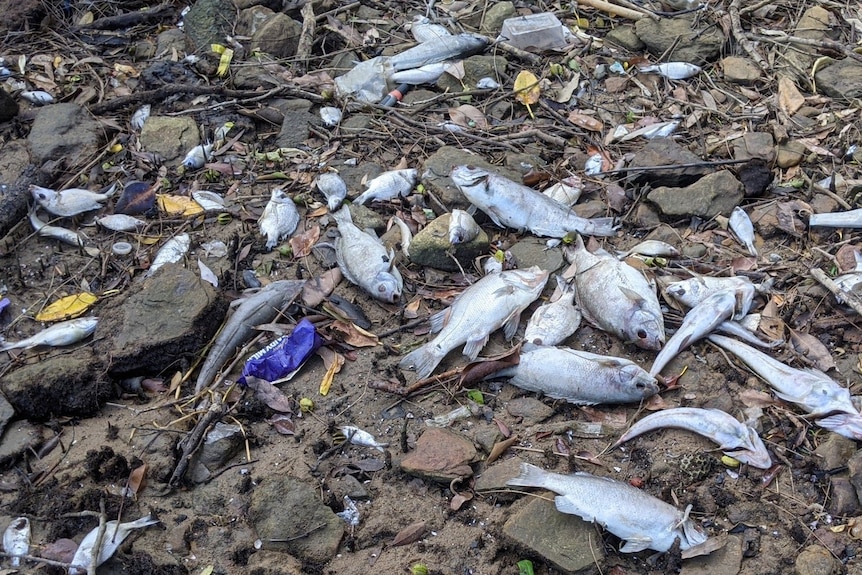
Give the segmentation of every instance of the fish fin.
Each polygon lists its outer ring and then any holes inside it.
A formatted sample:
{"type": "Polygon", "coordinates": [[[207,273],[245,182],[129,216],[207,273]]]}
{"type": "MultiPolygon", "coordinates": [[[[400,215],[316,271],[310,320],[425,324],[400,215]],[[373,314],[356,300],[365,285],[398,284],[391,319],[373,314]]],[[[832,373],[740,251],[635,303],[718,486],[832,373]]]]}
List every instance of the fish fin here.
{"type": "Polygon", "coordinates": [[[159,520],[151,517],[150,515],[146,515],[134,521],[125,524],[125,527],[132,529],[136,529],[146,527],[154,524],[159,523],[159,520]]]}
{"type": "Polygon", "coordinates": [[[483,337],[478,339],[468,339],[463,349],[463,355],[469,358],[470,361],[474,361],[489,339],[488,334],[483,337]]]}
{"type": "Polygon", "coordinates": [[[507,481],[506,485],[514,486],[535,487],[543,487],[546,475],[545,471],[538,467],[528,463],[522,462],[518,476],[507,481]]]}
{"type": "Polygon", "coordinates": [[[632,553],[642,551],[649,548],[653,541],[652,538],[645,536],[638,536],[636,537],[630,537],[625,540],[625,544],[620,548],[620,552],[625,553],[632,553]]]}
{"type": "MultiPolygon", "coordinates": [[[[470,204],[466,210],[465,210],[471,217],[475,215],[478,210],[477,206],[473,205],[475,204],[470,204]]],[[[862,271],[862,268],[860,268],[860,271],[862,271]]]]}
{"type": "Polygon", "coordinates": [[[596,516],[579,505],[578,502],[567,496],[559,495],[554,498],[555,506],[559,512],[578,516],[589,522],[596,522],[596,516]]]}
{"type": "Polygon", "coordinates": [[[624,295],[632,300],[637,303],[638,307],[643,307],[646,301],[644,297],[636,292],[628,288],[622,286],[618,286],[618,288],[624,295]]]}
{"type": "Polygon", "coordinates": [[[429,318],[430,326],[430,333],[436,333],[442,330],[442,329],[448,322],[451,312],[451,307],[436,313],[429,318]]]}
{"type": "Polygon", "coordinates": [[[358,205],[364,205],[365,202],[367,202],[370,196],[368,192],[364,192],[358,196],[354,199],[352,203],[358,205]]]}
{"type": "Polygon", "coordinates": [[[395,270],[395,253],[394,249],[390,249],[388,252],[389,262],[389,266],[387,270],[391,274],[394,268],[395,270]]]}
{"type": "Polygon", "coordinates": [[[414,370],[419,378],[424,378],[429,376],[437,366],[443,357],[435,353],[433,344],[429,343],[414,350],[402,358],[399,364],[400,368],[405,369],[414,370]]]}
{"type": "Polygon", "coordinates": [[[517,311],[508,317],[503,326],[504,336],[507,341],[512,339],[516,332],[520,321],[521,312],[517,311]]]}

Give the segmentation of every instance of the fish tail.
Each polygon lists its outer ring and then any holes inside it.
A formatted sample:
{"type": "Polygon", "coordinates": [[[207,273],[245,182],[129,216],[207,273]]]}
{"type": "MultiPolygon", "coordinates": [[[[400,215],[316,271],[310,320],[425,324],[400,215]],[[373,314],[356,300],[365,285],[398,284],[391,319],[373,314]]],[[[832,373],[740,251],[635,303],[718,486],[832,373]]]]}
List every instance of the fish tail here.
{"type": "Polygon", "coordinates": [[[615,224],[615,218],[611,217],[603,217],[599,218],[592,218],[587,220],[586,228],[584,231],[587,235],[602,236],[614,236],[619,226],[615,224]]]}
{"type": "Polygon", "coordinates": [[[146,527],[154,524],[159,523],[159,520],[151,517],[151,515],[147,515],[124,525],[130,529],[136,529],[146,527]]]}
{"type": "Polygon", "coordinates": [[[420,378],[428,377],[442,360],[442,356],[436,353],[429,343],[409,353],[399,362],[399,366],[403,369],[411,369],[415,371],[420,378]]]}
{"type": "Polygon", "coordinates": [[[535,487],[545,487],[546,472],[540,468],[531,464],[525,463],[521,463],[520,472],[518,476],[507,481],[506,485],[514,486],[535,487]]]}

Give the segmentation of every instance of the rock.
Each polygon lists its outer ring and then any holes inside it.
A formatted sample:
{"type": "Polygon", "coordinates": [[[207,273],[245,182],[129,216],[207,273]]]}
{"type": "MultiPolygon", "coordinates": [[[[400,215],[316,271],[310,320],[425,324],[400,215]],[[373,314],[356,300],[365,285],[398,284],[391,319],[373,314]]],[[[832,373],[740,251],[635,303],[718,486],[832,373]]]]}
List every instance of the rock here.
{"type": "Polygon", "coordinates": [[[257,575],[305,575],[307,572],[303,569],[303,565],[301,561],[287,554],[263,549],[251,554],[246,565],[247,572],[257,575]]]}
{"type": "Polygon", "coordinates": [[[759,158],[770,164],[775,160],[775,152],[773,139],[771,134],[766,132],[746,132],[742,138],[738,138],[733,141],[733,157],[737,160],[746,160],[754,158],[759,158]]]}
{"type": "Polygon", "coordinates": [[[9,426],[5,431],[0,439],[0,464],[16,459],[28,451],[37,449],[45,440],[43,427],[34,425],[26,421],[18,421],[9,426]]]}
{"type": "Polygon", "coordinates": [[[177,264],[167,264],[141,283],[126,300],[104,309],[94,337],[99,341],[97,348],[113,359],[109,369],[113,376],[137,373],[157,373],[172,366],[176,369],[178,360],[185,358],[190,361],[206,344],[220,326],[227,307],[210,283],[200,280],[197,274],[177,264]]]}
{"type": "MultiPolygon", "coordinates": [[[[629,167],[647,167],[698,163],[701,159],[669,138],[657,138],[650,141],[636,153],[629,167]]],[[[679,186],[686,185],[711,172],[711,168],[682,168],[657,171],[647,171],[635,176],[636,181],[650,183],[654,186],[679,186]]]]}
{"type": "Polygon", "coordinates": [[[803,550],[797,557],[795,563],[795,571],[796,575],[832,575],[840,572],[840,567],[830,552],[825,548],[819,545],[811,545],[803,550]]]}
{"type": "MultiPolygon", "coordinates": [[[[820,6],[813,6],[805,11],[797,23],[792,33],[793,36],[817,41],[829,36],[834,38],[838,31],[836,24],[836,18],[827,10],[820,6]]],[[[783,55],[787,65],[782,67],[786,74],[795,74],[799,81],[804,82],[806,86],[810,85],[810,79],[807,75],[818,55],[818,50],[817,46],[793,45],[786,48],[783,55]]]]}
{"type": "Polygon", "coordinates": [[[614,28],[607,33],[605,37],[606,41],[616,44],[626,49],[631,52],[641,52],[645,48],[645,44],[641,40],[636,33],[634,27],[629,25],[623,25],[614,28]]]}
{"type": "Polygon", "coordinates": [[[748,58],[732,56],[724,58],[721,62],[721,66],[723,70],[725,80],[732,83],[747,85],[751,85],[761,78],[762,72],[758,66],[748,58]]]}
{"type": "MultiPolygon", "coordinates": [[[[528,503],[516,511],[503,526],[503,535],[516,546],[528,553],[535,553],[554,565],[563,572],[571,574],[594,568],[596,562],[604,558],[604,549],[593,525],[576,516],[558,512],[552,500],[532,498],[528,503]]],[[[545,493],[549,499],[554,495],[545,493]]]]}
{"type": "Polygon", "coordinates": [[[780,168],[785,169],[796,166],[802,161],[807,149],[802,143],[794,140],[791,140],[778,145],[777,150],[776,165],[780,168]]]}
{"type": "Polygon", "coordinates": [[[267,53],[276,58],[286,58],[293,57],[297,51],[302,25],[284,14],[276,13],[260,25],[259,29],[252,35],[250,50],[267,53]]]}
{"type": "Polygon", "coordinates": [[[735,575],[739,573],[743,556],[742,541],[739,535],[728,535],[726,544],[721,548],[705,556],[701,556],[690,559],[683,563],[680,575],[735,575]]]}
{"type": "Polygon", "coordinates": [[[839,516],[850,517],[859,515],[860,507],[859,501],[854,487],[847,476],[843,475],[830,476],[830,496],[827,507],[828,512],[833,515],[839,516]]]}
{"type": "Polygon", "coordinates": [[[405,473],[425,479],[449,483],[452,479],[460,479],[472,476],[473,471],[469,464],[476,460],[477,452],[472,442],[462,435],[447,429],[429,427],[417,441],[416,448],[401,461],[400,466],[405,473]]]}
{"type": "Polygon", "coordinates": [[[453,92],[463,92],[465,86],[469,89],[474,89],[479,80],[486,77],[492,78],[501,85],[505,84],[505,73],[508,64],[506,59],[501,56],[476,55],[463,60],[464,70],[464,78],[460,81],[450,74],[444,74],[437,80],[437,87],[442,90],[453,92]]]}
{"type": "Polygon", "coordinates": [[[321,502],[317,489],[295,478],[272,475],[255,488],[252,494],[249,512],[249,518],[263,544],[263,549],[286,552],[303,561],[318,564],[325,564],[336,554],[344,531],[344,522],[328,507],[321,502]],[[281,543],[272,540],[286,540],[281,543]]]}
{"type": "Polygon", "coordinates": [[[148,61],[156,55],[156,44],[150,40],[146,39],[142,39],[135,43],[132,49],[132,53],[135,61],[148,61]]]}
{"type": "Polygon", "coordinates": [[[849,479],[856,491],[857,497],[861,503],[862,501],[862,450],[859,450],[851,456],[847,462],[849,473],[849,479]]]}
{"type": "Polygon", "coordinates": [[[506,411],[513,417],[520,418],[525,426],[529,426],[534,425],[546,420],[554,414],[555,410],[536,399],[532,397],[521,397],[510,400],[506,405],[506,411]]]}
{"type": "Polygon", "coordinates": [[[253,6],[242,10],[237,21],[237,34],[250,37],[259,31],[267,21],[275,15],[275,11],[269,8],[262,6],[253,6]]]}
{"type": "Polygon", "coordinates": [[[15,412],[12,406],[4,396],[0,393],[0,437],[6,428],[6,427],[14,416],[15,412]]]}
{"type": "Polygon", "coordinates": [[[768,162],[760,158],[754,158],[737,168],[737,175],[744,188],[745,197],[758,197],[765,193],[766,189],[770,186],[773,180],[773,175],[768,162]]]}
{"type": "Polygon", "coordinates": [[[201,143],[198,127],[193,118],[186,116],[175,117],[157,116],[150,116],[144,125],[139,138],[140,143],[144,150],[160,155],[166,161],[179,164],[190,150],[201,143]]]}
{"type": "Polygon", "coordinates": [[[444,205],[451,209],[456,208],[465,209],[470,205],[449,177],[452,168],[461,165],[471,165],[493,171],[500,175],[519,182],[521,178],[518,172],[490,164],[480,156],[461,149],[449,146],[444,146],[425,160],[420,171],[423,181],[440,200],[444,205]]]}
{"type": "Polygon", "coordinates": [[[305,141],[309,136],[309,125],[323,125],[319,117],[309,112],[300,110],[289,110],[284,113],[284,118],[280,132],[276,139],[276,146],[286,148],[298,148],[304,145],[305,141]]]}
{"type": "MultiPolygon", "coordinates": [[[[30,154],[24,141],[16,139],[11,139],[0,144],[0,238],[4,237],[8,231],[26,217],[29,203],[32,197],[29,191],[29,185],[36,183],[36,168],[30,164],[30,154]]],[[[3,246],[0,241],[0,256],[8,255],[11,246],[3,246]]]]}
{"type": "Polygon", "coordinates": [[[73,103],[61,103],[41,107],[37,113],[27,140],[34,163],[38,165],[50,160],[64,159],[67,166],[74,166],[95,156],[100,149],[102,129],[99,123],[92,119],[85,109],[73,103]]]}
{"type": "Polygon", "coordinates": [[[26,365],[4,376],[0,385],[3,393],[18,415],[36,421],[45,421],[59,415],[90,415],[98,411],[102,403],[113,396],[113,389],[104,376],[104,367],[90,348],[82,347],[68,354],[56,355],[33,364],[26,365]]]}
{"type": "Polygon", "coordinates": [[[156,55],[160,57],[170,57],[175,49],[180,55],[186,52],[186,37],[182,29],[172,28],[157,34],[156,55]]]}
{"type": "Polygon", "coordinates": [[[480,33],[494,37],[499,34],[502,27],[503,21],[516,15],[515,8],[513,2],[507,1],[500,1],[492,4],[486,11],[480,27],[480,33]]]}
{"type": "Polygon", "coordinates": [[[660,215],[656,209],[652,205],[642,202],[636,206],[633,216],[633,224],[639,228],[650,229],[655,227],[661,225],[660,215]]]}
{"type": "Polygon", "coordinates": [[[191,51],[198,51],[202,52],[208,50],[211,44],[216,43],[221,44],[225,42],[225,36],[233,34],[233,24],[236,10],[230,0],[197,0],[183,19],[185,35],[191,45],[191,51]]]}
{"type": "Polygon", "coordinates": [[[521,461],[518,457],[514,457],[497,462],[477,476],[474,488],[477,492],[489,491],[494,492],[504,492],[510,489],[506,484],[507,481],[519,475],[521,461]]]}
{"type": "Polygon", "coordinates": [[[503,438],[499,428],[496,424],[491,424],[479,423],[473,426],[473,431],[471,435],[474,442],[484,453],[490,453],[496,443],[503,438]]]}
{"type": "Polygon", "coordinates": [[[283,4],[283,0],[232,0],[237,9],[244,10],[259,5],[274,10],[280,9],[283,4]]]}
{"type": "Polygon", "coordinates": [[[12,119],[18,114],[19,108],[18,102],[4,89],[0,88],[0,122],[4,122],[12,119]]]}
{"type": "Polygon", "coordinates": [[[862,65],[857,61],[848,58],[837,62],[825,67],[819,67],[814,76],[816,85],[819,92],[831,97],[849,100],[859,98],[862,94],[862,65]]]}
{"type": "Polygon", "coordinates": [[[341,502],[345,496],[349,497],[354,500],[365,500],[369,499],[369,494],[367,490],[355,476],[349,474],[337,478],[330,482],[329,487],[337,499],[341,502]]]}
{"type": "Polygon", "coordinates": [[[202,483],[210,480],[215,472],[219,471],[226,466],[229,460],[241,450],[244,440],[243,432],[241,426],[217,422],[207,433],[201,448],[195,455],[190,468],[188,477],[195,483],[202,483]]]}
{"type": "Polygon", "coordinates": [[[848,465],[848,460],[856,453],[856,446],[855,442],[836,433],[828,433],[825,441],[815,448],[814,453],[817,457],[818,467],[824,471],[832,471],[844,467],[848,465]]]}
{"type": "Polygon", "coordinates": [[[712,61],[718,56],[725,39],[715,26],[703,26],[699,28],[693,28],[695,20],[686,16],[674,18],[662,18],[657,21],[650,18],[639,19],[635,24],[635,30],[637,35],[653,55],[662,56],[669,61],[681,61],[701,65],[712,61]],[[673,52],[667,52],[674,46],[673,52]]]}
{"type": "Polygon", "coordinates": [[[743,198],[743,191],[741,183],[727,170],[722,170],[708,175],[687,187],[683,188],[660,187],[653,190],[647,196],[650,201],[656,204],[664,215],[681,216],[693,215],[708,219],[720,214],[728,216],[743,198]]]}
{"type": "Polygon", "coordinates": [[[350,204],[349,207],[353,223],[363,231],[372,230],[379,233],[385,230],[386,224],[382,217],[375,211],[363,205],[350,204]]]}
{"type": "Polygon", "coordinates": [[[444,214],[430,222],[414,236],[409,248],[410,261],[420,265],[450,271],[459,271],[458,263],[465,269],[470,268],[474,259],[487,252],[489,245],[489,239],[487,233],[482,229],[474,239],[469,242],[454,245],[449,242],[448,233],[450,214],[444,214]],[[453,256],[457,261],[453,261],[453,256]]]}
{"type": "Polygon", "coordinates": [[[563,266],[563,256],[560,249],[548,249],[546,243],[542,239],[530,236],[523,239],[512,246],[508,251],[512,256],[518,267],[525,268],[537,265],[542,269],[551,272],[552,274],[563,266]]]}

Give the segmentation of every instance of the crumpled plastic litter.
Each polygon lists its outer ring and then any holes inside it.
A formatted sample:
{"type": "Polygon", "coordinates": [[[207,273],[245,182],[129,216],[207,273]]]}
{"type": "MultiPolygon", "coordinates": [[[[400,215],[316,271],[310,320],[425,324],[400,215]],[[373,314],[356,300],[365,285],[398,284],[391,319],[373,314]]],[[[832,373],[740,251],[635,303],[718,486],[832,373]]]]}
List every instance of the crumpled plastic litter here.
{"type": "Polygon", "coordinates": [[[263,349],[251,356],[246,362],[238,382],[242,386],[247,384],[246,377],[251,376],[272,382],[282,378],[299,368],[306,359],[323,343],[314,326],[308,319],[304,318],[296,326],[290,335],[279,338],[263,349]]]}

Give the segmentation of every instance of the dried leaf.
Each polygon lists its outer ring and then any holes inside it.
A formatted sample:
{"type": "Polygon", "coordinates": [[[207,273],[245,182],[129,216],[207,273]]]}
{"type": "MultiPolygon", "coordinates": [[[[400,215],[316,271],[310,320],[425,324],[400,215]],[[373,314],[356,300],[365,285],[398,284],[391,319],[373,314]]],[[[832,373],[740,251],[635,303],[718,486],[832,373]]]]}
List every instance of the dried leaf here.
{"type": "Polygon", "coordinates": [[[485,466],[489,465],[495,461],[512,445],[519,441],[516,435],[502,441],[495,443],[485,461],[485,466]]]}
{"type": "Polygon", "coordinates": [[[481,381],[487,377],[504,369],[518,364],[520,359],[520,347],[517,347],[499,356],[490,359],[470,362],[462,371],[459,383],[459,387],[467,387],[477,382],[481,381]]]}
{"type": "Polygon", "coordinates": [[[535,118],[530,106],[538,101],[541,96],[541,91],[538,78],[529,71],[523,70],[517,75],[514,85],[515,98],[520,102],[526,106],[531,118],[535,118]]]}
{"type": "Polygon", "coordinates": [[[290,238],[289,243],[295,258],[301,258],[310,255],[312,248],[317,242],[320,236],[320,228],[318,225],[314,225],[303,233],[290,238]]]}
{"type": "Polygon", "coordinates": [[[366,331],[351,323],[338,320],[333,322],[329,327],[342,335],[342,341],[355,347],[372,347],[379,344],[377,336],[366,331]]]}
{"type": "Polygon", "coordinates": [[[599,423],[610,428],[621,429],[625,428],[628,424],[625,410],[608,410],[610,411],[601,410],[590,407],[581,407],[580,411],[585,414],[590,422],[599,423]]]}
{"type": "Polygon", "coordinates": [[[247,386],[255,392],[255,396],[275,411],[286,413],[293,413],[292,401],[278,388],[265,380],[251,376],[246,376],[247,386]]]}
{"type": "Polygon", "coordinates": [[[198,258],[197,262],[199,269],[200,276],[202,280],[208,282],[216,288],[218,288],[218,279],[214,272],[199,259],[198,258]]]}
{"type": "Polygon", "coordinates": [[[774,340],[783,339],[784,335],[784,322],[780,315],[778,303],[774,296],[765,306],[761,313],[761,320],[758,328],[769,338],[774,340]]]}
{"type": "Polygon", "coordinates": [[[447,74],[462,82],[466,74],[463,60],[454,63],[446,67],[445,72],[447,74]]]}
{"type": "Polygon", "coordinates": [[[458,511],[463,505],[465,503],[473,499],[473,497],[471,493],[462,494],[460,493],[455,494],[450,502],[450,509],[454,511],[458,511]]]}
{"type": "Polygon", "coordinates": [[[846,244],[839,248],[835,255],[836,261],[839,267],[839,272],[843,274],[854,271],[856,267],[856,258],[857,246],[850,244],[846,244]]]}
{"type": "Polygon", "coordinates": [[[49,560],[58,561],[64,563],[71,563],[78,548],[78,543],[70,539],[62,538],[51,543],[44,545],[39,552],[39,556],[49,560]]]}
{"type": "Polygon", "coordinates": [[[799,213],[812,214],[812,209],[807,203],[797,200],[792,201],[779,203],[776,207],[777,211],[776,215],[778,228],[796,237],[803,237],[806,228],[805,223],[798,216],[799,213]]]}
{"type": "Polygon", "coordinates": [[[404,312],[404,319],[415,319],[419,317],[419,312],[422,301],[422,297],[416,297],[408,303],[405,307],[404,312]]]}
{"type": "Polygon", "coordinates": [[[654,395],[647,400],[644,404],[644,408],[650,411],[658,411],[666,409],[673,407],[673,405],[669,404],[659,395],[654,395]]]}
{"type": "Polygon", "coordinates": [[[295,424],[290,416],[286,414],[275,414],[270,419],[266,420],[279,434],[292,436],[295,435],[295,424]]]}
{"type": "Polygon", "coordinates": [[[158,205],[161,210],[169,215],[175,216],[192,217],[204,213],[203,208],[191,198],[187,197],[165,194],[157,194],[158,205]]]}
{"type": "Polygon", "coordinates": [[[145,463],[131,470],[128,483],[128,487],[134,495],[138,494],[145,484],[146,474],[149,466],[145,463]]]}
{"type": "Polygon", "coordinates": [[[603,123],[595,117],[575,111],[569,112],[568,120],[575,125],[590,131],[601,132],[603,129],[603,123]]]}
{"type": "Polygon", "coordinates": [[[116,204],[113,212],[128,215],[138,215],[146,213],[153,209],[155,203],[156,187],[150,183],[139,181],[133,181],[127,183],[124,187],[123,191],[116,204]]]}
{"type": "Polygon", "coordinates": [[[470,105],[463,105],[456,108],[450,108],[448,111],[450,118],[455,124],[466,127],[471,128],[487,129],[489,125],[485,116],[477,107],[470,105]]]}
{"type": "Polygon", "coordinates": [[[747,407],[757,407],[764,408],[780,404],[773,396],[768,393],[760,391],[747,389],[740,392],[739,397],[740,401],[747,407]]]}
{"type": "Polygon", "coordinates": [[[576,73],[566,84],[557,90],[553,100],[559,103],[566,103],[570,101],[575,91],[578,89],[580,81],[580,74],[576,73]]]}
{"type": "Polygon", "coordinates": [[[421,521],[412,524],[404,528],[396,534],[392,541],[391,546],[400,546],[409,544],[418,541],[426,531],[427,527],[425,521],[421,521]]]}
{"type": "Polygon", "coordinates": [[[98,299],[96,296],[88,292],[81,293],[67,296],[60,299],[47,306],[34,318],[38,321],[47,322],[53,322],[66,320],[75,318],[80,316],[88,310],[98,299]]]}
{"type": "Polygon", "coordinates": [[[326,271],[319,276],[308,281],[304,284],[301,296],[302,301],[305,306],[312,308],[316,307],[326,299],[340,282],[342,278],[342,274],[340,268],[336,267],[326,271]]]}
{"type": "Polygon", "coordinates": [[[319,389],[320,395],[325,396],[329,393],[335,374],[339,372],[345,361],[345,357],[327,347],[322,347],[317,350],[318,355],[322,357],[327,368],[327,370],[321,382],[319,389]]]}
{"type": "Polygon", "coordinates": [[[835,362],[828,350],[822,342],[812,335],[807,333],[790,329],[790,342],[794,350],[802,356],[814,364],[816,368],[824,372],[836,367],[835,362]]]}
{"type": "Polygon", "coordinates": [[[778,84],[778,100],[780,109],[789,116],[793,115],[805,104],[805,99],[799,91],[792,79],[788,76],[780,76],[778,84]]]}
{"type": "Polygon", "coordinates": [[[724,547],[728,541],[728,535],[720,535],[715,537],[711,537],[704,542],[700,544],[683,551],[681,555],[683,559],[687,559],[700,556],[707,555],[715,551],[724,547]]]}

